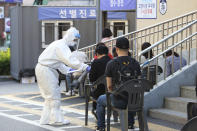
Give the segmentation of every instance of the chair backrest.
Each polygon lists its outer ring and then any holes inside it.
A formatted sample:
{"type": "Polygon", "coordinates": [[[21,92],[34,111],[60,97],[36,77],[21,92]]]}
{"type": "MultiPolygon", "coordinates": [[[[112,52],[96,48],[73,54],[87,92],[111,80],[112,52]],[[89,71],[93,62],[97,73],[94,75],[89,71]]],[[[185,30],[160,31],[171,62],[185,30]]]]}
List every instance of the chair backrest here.
{"type": "Polygon", "coordinates": [[[156,75],[158,75],[162,73],[163,71],[161,67],[156,65],[149,65],[151,66],[146,66],[146,67],[142,69],[142,75],[141,75],[143,79],[149,79],[149,81],[150,81],[154,84],[156,84],[156,75]]]}
{"type": "Polygon", "coordinates": [[[92,83],[92,86],[96,86],[102,84],[106,87],[107,87],[106,81],[106,77],[103,75],[99,77],[96,81],[92,83]]]}
{"type": "Polygon", "coordinates": [[[182,127],[181,131],[196,131],[197,129],[197,116],[191,119],[182,127]]]}
{"type": "Polygon", "coordinates": [[[192,118],[197,116],[197,103],[192,102],[188,102],[187,107],[187,116],[188,120],[192,118]]]}
{"type": "Polygon", "coordinates": [[[146,80],[142,79],[132,79],[134,80],[130,80],[126,82],[120,86],[119,90],[116,91],[119,92],[120,96],[123,95],[127,94],[128,96],[128,111],[138,111],[143,109],[144,101],[144,94],[145,90],[149,89],[145,86],[148,86],[150,88],[152,84],[146,80]]]}

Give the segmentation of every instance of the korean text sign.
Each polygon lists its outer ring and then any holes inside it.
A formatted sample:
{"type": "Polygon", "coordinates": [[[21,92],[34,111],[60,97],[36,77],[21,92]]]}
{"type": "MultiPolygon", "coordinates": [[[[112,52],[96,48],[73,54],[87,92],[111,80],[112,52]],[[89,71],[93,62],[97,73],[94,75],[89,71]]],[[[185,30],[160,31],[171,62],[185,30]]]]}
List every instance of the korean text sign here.
{"type": "Polygon", "coordinates": [[[136,8],[136,0],[100,0],[100,9],[104,11],[108,11],[119,10],[135,10],[136,8]]]}
{"type": "Polygon", "coordinates": [[[137,7],[137,18],[140,19],[156,19],[157,15],[157,0],[138,0],[137,7]]]}
{"type": "Polygon", "coordinates": [[[40,20],[45,20],[49,19],[47,20],[54,19],[95,19],[96,17],[96,9],[94,8],[71,8],[57,7],[53,8],[55,7],[40,7],[38,10],[39,21],[40,20]]]}

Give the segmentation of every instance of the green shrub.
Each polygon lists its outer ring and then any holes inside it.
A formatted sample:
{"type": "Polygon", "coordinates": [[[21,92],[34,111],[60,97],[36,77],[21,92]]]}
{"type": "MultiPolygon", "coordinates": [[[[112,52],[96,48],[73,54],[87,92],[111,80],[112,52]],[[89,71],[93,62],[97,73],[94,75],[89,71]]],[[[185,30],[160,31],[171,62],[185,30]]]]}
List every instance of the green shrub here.
{"type": "Polygon", "coordinates": [[[10,48],[7,48],[7,50],[3,51],[4,50],[0,51],[0,75],[10,75],[10,48]]]}

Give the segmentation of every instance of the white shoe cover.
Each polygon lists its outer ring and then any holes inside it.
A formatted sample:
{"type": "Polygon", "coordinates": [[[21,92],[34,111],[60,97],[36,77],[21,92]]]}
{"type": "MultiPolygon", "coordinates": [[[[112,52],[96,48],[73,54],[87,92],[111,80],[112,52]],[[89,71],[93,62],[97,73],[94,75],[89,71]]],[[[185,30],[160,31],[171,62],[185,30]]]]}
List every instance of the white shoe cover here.
{"type": "Polygon", "coordinates": [[[50,125],[61,126],[62,125],[66,125],[70,124],[70,121],[68,120],[63,120],[65,121],[61,122],[50,123],[50,125]]]}

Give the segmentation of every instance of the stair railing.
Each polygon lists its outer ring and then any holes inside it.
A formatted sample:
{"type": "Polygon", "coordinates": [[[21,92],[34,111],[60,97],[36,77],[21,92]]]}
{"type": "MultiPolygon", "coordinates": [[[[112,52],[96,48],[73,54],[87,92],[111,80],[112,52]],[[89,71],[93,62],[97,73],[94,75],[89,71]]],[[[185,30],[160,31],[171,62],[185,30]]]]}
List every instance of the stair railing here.
{"type": "MultiPolygon", "coordinates": [[[[109,48],[111,53],[117,39],[120,37],[125,37],[129,39],[130,45],[130,49],[133,57],[137,59],[138,59],[138,55],[137,55],[141,50],[141,46],[144,42],[155,43],[160,40],[176,31],[180,29],[197,19],[197,10],[181,16],[180,16],[152,26],[129,33],[126,34],[115,38],[113,38],[103,43],[105,43],[109,48]]],[[[86,52],[87,55],[90,60],[92,60],[94,56],[94,52],[95,50],[96,44],[94,44],[80,49],[80,51],[82,51],[86,52]]],[[[176,39],[175,40],[176,42],[176,39]]]]}
{"type": "MultiPolygon", "coordinates": [[[[166,63],[170,61],[166,60],[169,58],[166,55],[168,51],[172,50],[172,56],[173,56],[177,53],[179,54],[180,64],[177,65],[181,67],[180,68],[179,70],[182,70],[183,62],[183,58],[186,59],[188,66],[192,61],[196,61],[197,59],[197,19],[186,26],[182,28],[161,40],[152,45],[146,49],[140,52],[138,56],[139,56],[139,60],[141,64],[142,62],[141,67],[149,66],[148,67],[148,72],[147,76],[149,76],[150,70],[149,68],[153,63],[162,67],[163,69],[163,73],[162,78],[160,75],[159,81],[160,81],[167,78],[166,77],[169,75],[169,70],[171,71],[170,75],[174,75],[175,71],[175,67],[174,63],[177,61],[175,57],[172,57],[170,65],[169,63],[166,63]],[[144,54],[147,53],[148,53],[148,59],[144,61],[143,57],[143,53],[144,54]],[[152,58],[150,58],[150,51],[154,52],[154,57],[152,58]]],[[[156,72],[156,80],[158,83],[158,67],[156,66],[157,67],[156,72]]]]}

